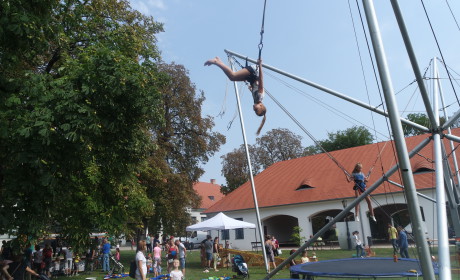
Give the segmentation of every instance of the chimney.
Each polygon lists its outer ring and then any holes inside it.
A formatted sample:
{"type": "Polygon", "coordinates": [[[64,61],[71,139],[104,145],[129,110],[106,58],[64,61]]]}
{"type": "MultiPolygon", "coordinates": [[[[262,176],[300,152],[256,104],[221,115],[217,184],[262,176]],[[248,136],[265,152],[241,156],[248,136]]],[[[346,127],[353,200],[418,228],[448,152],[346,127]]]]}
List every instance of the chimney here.
{"type": "Polygon", "coordinates": [[[216,179],[210,179],[210,183],[212,184],[216,184],[216,179]]]}

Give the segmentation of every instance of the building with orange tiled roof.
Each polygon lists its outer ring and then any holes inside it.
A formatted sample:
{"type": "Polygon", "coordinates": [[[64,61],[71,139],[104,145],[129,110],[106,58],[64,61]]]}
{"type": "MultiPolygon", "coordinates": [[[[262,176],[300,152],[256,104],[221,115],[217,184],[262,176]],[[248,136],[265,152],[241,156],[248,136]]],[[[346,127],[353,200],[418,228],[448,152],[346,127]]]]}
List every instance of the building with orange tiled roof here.
{"type": "Polygon", "coordinates": [[[201,213],[223,198],[225,196],[220,192],[221,186],[216,183],[214,179],[210,179],[210,183],[206,182],[199,182],[195,183],[193,187],[195,191],[201,198],[201,203],[199,207],[195,209],[191,209],[192,224],[193,224],[206,220],[206,215],[201,213]]]}
{"type": "MultiPolygon", "coordinates": [[[[302,228],[301,235],[306,238],[315,233],[325,225],[330,217],[334,217],[343,210],[343,202],[351,203],[355,198],[353,182],[348,183],[344,173],[325,153],[275,163],[256,176],[254,178],[262,226],[265,234],[275,235],[281,244],[290,244],[294,226],[302,228]]],[[[348,224],[350,232],[357,230],[361,232],[361,236],[372,237],[373,241],[387,241],[387,226],[389,222],[399,225],[410,226],[410,218],[408,214],[406,202],[401,186],[402,180],[398,172],[391,176],[372,193],[372,202],[377,222],[373,222],[368,218],[368,208],[365,202],[361,201],[360,222],[355,221],[353,212],[348,214],[346,223],[336,223],[337,231],[333,230],[322,236],[325,240],[334,238],[336,234],[343,239],[345,235],[345,224],[348,224]]],[[[372,171],[368,184],[369,187],[396,163],[394,142],[388,141],[331,152],[332,156],[351,173],[356,163],[361,161],[365,175],[371,169],[372,171]]],[[[248,181],[203,212],[210,216],[223,212],[230,217],[257,224],[250,181],[248,181]]],[[[412,169],[416,186],[418,192],[430,198],[435,198],[435,177],[433,161],[432,142],[411,158],[412,169]]],[[[436,223],[435,206],[433,202],[419,196],[422,217],[426,224],[425,231],[429,238],[437,239],[436,228],[432,225],[436,223]]],[[[230,233],[229,238],[235,248],[250,249],[250,242],[255,239],[253,230],[244,230],[243,234],[230,233]]],[[[431,135],[427,134],[405,138],[409,151],[431,135]]],[[[458,134],[459,129],[453,129],[452,134],[458,134]]]]}

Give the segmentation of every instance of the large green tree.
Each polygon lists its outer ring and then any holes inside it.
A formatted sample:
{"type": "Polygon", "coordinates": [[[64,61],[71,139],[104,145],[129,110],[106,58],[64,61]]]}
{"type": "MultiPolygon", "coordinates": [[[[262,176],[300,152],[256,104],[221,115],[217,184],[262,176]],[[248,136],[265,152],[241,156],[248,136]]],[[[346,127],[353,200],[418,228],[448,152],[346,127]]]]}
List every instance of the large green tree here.
{"type": "Polygon", "coordinates": [[[83,244],[91,231],[100,230],[118,233],[124,230],[125,222],[133,217],[154,215],[152,201],[147,197],[146,186],[141,183],[136,175],[147,166],[147,156],[155,153],[152,144],[152,128],[160,126],[163,118],[159,111],[161,100],[158,88],[159,80],[164,79],[154,62],[159,59],[155,34],[163,30],[161,24],[131,9],[127,0],[70,0],[54,1],[50,0],[14,1],[5,0],[0,5],[0,109],[0,233],[9,231],[34,237],[42,236],[45,231],[58,231],[77,244],[83,244]]]}
{"type": "Polygon", "coordinates": [[[195,208],[199,205],[200,199],[193,189],[193,185],[205,171],[200,166],[209,160],[209,157],[213,155],[225,141],[225,137],[221,134],[213,131],[214,123],[212,118],[208,116],[203,117],[201,110],[202,104],[205,100],[203,92],[199,92],[191,81],[184,66],[173,63],[169,64],[162,63],[158,67],[165,77],[160,87],[161,99],[160,109],[164,120],[164,125],[157,127],[153,133],[153,138],[157,148],[155,155],[151,157],[149,163],[150,171],[141,173],[149,183],[146,185],[149,197],[154,201],[155,209],[153,216],[145,220],[151,230],[156,232],[161,229],[165,232],[171,234],[183,234],[186,226],[190,224],[190,215],[186,214],[188,208],[195,208]],[[161,171],[160,176],[151,171],[159,167],[161,171]]]}

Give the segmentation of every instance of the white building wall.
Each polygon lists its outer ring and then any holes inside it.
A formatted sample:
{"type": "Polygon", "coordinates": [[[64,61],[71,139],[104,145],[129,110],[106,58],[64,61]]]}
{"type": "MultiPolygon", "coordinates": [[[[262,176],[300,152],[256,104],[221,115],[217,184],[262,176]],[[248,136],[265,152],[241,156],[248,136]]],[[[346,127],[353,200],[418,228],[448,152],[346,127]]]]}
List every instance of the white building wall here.
{"type": "MultiPolygon", "coordinates": [[[[294,205],[259,208],[261,218],[262,228],[264,225],[264,221],[274,216],[285,215],[296,218],[302,230],[301,235],[307,239],[313,234],[312,224],[310,218],[321,212],[332,210],[343,210],[342,199],[339,200],[327,201],[294,205]]],[[[432,202],[423,198],[419,198],[419,204],[423,209],[425,220],[426,227],[427,237],[433,239],[437,239],[436,228],[431,225],[437,223],[435,209],[432,202]]],[[[235,240],[235,230],[230,230],[230,241],[232,248],[244,250],[251,250],[251,242],[256,240],[260,242],[259,231],[256,232],[252,229],[244,229],[244,239],[235,240]]],[[[351,222],[352,228],[360,231],[362,239],[367,243],[367,236],[371,235],[369,221],[367,218],[368,207],[365,201],[361,203],[361,222],[351,222]]],[[[402,192],[397,194],[377,195],[371,200],[374,208],[387,205],[396,204],[407,204],[402,192]]],[[[243,221],[253,223],[257,225],[255,210],[243,210],[241,211],[233,211],[224,213],[228,216],[234,218],[242,218],[243,221]]],[[[281,236],[284,229],[281,227],[267,233],[277,236],[281,236]]],[[[421,192],[431,198],[435,195],[435,190],[427,190],[421,192]]],[[[213,237],[217,236],[217,231],[210,231],[213,237]]],[[[354,198],[347,198],[348,204],[352,202],[354,198]]],[[[342,235],[347,233],[338,233],[342,235]]]]}

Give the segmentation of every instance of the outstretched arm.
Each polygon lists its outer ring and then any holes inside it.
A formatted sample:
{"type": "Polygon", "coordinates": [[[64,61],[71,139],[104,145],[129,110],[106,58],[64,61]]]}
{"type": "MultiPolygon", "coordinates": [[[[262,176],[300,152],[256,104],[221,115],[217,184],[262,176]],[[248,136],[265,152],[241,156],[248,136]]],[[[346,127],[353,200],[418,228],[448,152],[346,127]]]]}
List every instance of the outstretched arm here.
{"type": "Polygon", "coordinates": [[[258,61],[259,74],[258,87],[259,93],[263,93],[264,92],[263,75],[262,65],[262,61],[260,58],[258,61]]]}
{"type": "Polygon", "coordinates": [[[217,66],[222,69],[222,70],[227,76],[231,81],[245,81],[248,77],[250,74],[249,70],[248,70],[244,68],[240,70],[235,72],[229,67],[221,61],[219,57],[215,57],[215,58],[208,60],[204,63],[204,66],[216,65],[217,66]]]}
{"type": "Polygon", "coordinates": [[[347,173],[349,172],[344,172],[346,176],[347,181],[350,182],[354,179],[353,178],[350,174],[347,173]]]}

